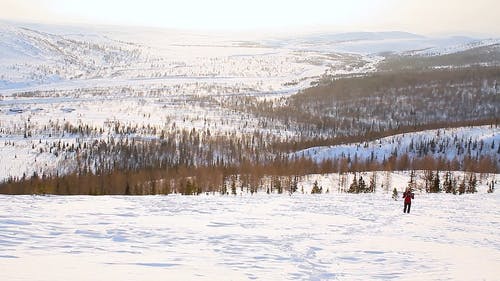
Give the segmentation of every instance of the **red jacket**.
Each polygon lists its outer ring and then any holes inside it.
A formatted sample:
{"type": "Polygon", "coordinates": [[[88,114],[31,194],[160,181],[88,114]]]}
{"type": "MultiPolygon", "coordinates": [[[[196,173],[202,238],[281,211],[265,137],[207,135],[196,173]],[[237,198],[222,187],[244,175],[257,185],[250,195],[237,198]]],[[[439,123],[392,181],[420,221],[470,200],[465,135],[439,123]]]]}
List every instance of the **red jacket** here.
{"type": "Polygon", "coordinates": [[[408,191],[403,193],[403,198],[405,198],[404,203],[412,204],[411,203],[411,199],[414,199],[414,194],[412,192],[408,191]]]}

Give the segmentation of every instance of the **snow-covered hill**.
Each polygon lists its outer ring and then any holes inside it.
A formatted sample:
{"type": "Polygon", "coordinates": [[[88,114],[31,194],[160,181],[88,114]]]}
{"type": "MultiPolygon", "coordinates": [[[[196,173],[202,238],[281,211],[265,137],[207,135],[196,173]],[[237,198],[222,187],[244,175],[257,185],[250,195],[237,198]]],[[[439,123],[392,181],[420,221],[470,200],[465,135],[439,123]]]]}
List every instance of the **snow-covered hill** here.
{"type": "Polygon", "coordinates": [[[205,78],[219,79],[226,78],[254,79],[251,86],[261,85],[260,90],[282,91],[286,83],[299,83],[302,88],[327,71],[332,74],[361,73],[374,70],[382,58],[376,54],[386,52],[416,55],[433,55],[446,54],[499,43],[498,39],[485,40],[467,37],[431,38],[404,32],[313,33],[294,37],[265,34],[229,34],[141,28],[69,26],[0,22],[0,90],[20,91],[44,85],[54,89],[72,83],[79,83],[77,87],[97,84],[102,85],[108,82],[130,85],[154,79],[205,78]]]}
{"type": "Polygon", "coordinates": [[[215,83],[222,79],[233,78],[247,80],[253,88],[260,84],[262,91],[283,90],[282,84],[293,81],[299,81],[304,87],[309,83],[302,80],[319,77],[332,64],[336,64],[335,60],[314,52],[297,53],[292,50],[263,46],[255,42],[242,41],[230,35],[209,35],[190,32],[133,28],[126,30],[115,28],[68,27],[27,25],[10,23],[0,23],[0,90],[5,89],[11,92],[37,89],[40,85],[52,89],[66,86],[70,83],[78,83],[78,87],[91,87],[111,83],[123,86],[136,85],[140,83],[152,83],[160,84],[165,80],[200,79],[211,79],[215,83]]]}
{"type": "Polygon", "coordinates": [[[323,33],[301,36],[278,41],[270,41],[276,44],[284,45],[290,48],[295,48],[301,50],[312,50],[326,52],[355,53],[365,55],[375,55],[383,53],[392,53],[404,55],[415,55],[436,56],[460,52],[475,48],[495,45],[500,43],[500,38],[476,38],[465,36],[454,36],[430,37],[404,32],[355,32],[351,33],[341,33],[337,34],[323,33]]]}
{"type": "Polygon", "coordinates": [[[0,89],[21,88],[32,85],[51,84],[63,81],[78,79],[85,79],[101,77],[111,77],[118,72],[129,68],[140,61],[142,51],[132,45],[118,42],[101,37],[88,37],[82,41],[68,37],[52,34],[10,24],[0,23],[0,89]]]}
{"type": "Polygon", "coordinates": [[[437,40],[435,46],[427,48],[420,50],[405,52],[404,55],[421,56],[425,56],[429,57],[436,56],[445,55],[462,52],[473,49],[482,47],[493,46],[498,46],[500,43],[500,38],[492,39],[485,39],[481,40],[467,37],[449,37],[451,38],[441,39],[437,40]]]}
{"type": "Polygon", "coordinates": [[[442,129],[403,134],[388,137],[368,142],[350,144],[326,147],[314,147],[293,153],[291,157],[308,157],[320,162],[327,159],[341,159],[343,158],[363,160],[371,159],[375,161],[381,162],[388,159],[392,156],[400,156],[405,154],[412,158],[423,157],[428,155],[434,158],[442,158],[448,160],[456,159],[460,161],[467,157],[471,157],[475,159],[485,156],[493,156],[497,163],[500,164],[500,128],[489,126],[482,126],[478,127],[465,127],[449,129],[442,129]]]}

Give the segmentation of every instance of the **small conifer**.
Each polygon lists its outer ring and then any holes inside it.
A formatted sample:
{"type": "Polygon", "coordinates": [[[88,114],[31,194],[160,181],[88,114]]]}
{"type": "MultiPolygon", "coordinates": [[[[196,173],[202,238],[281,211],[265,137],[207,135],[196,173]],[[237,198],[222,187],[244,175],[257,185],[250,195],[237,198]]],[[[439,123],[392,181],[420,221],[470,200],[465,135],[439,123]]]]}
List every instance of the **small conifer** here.
{"type": "Polygon", "coordinates": [[[392,197],[396,202],[398,198],[398,192],[396,188],[394,188],[393,191],[392,197]]]}

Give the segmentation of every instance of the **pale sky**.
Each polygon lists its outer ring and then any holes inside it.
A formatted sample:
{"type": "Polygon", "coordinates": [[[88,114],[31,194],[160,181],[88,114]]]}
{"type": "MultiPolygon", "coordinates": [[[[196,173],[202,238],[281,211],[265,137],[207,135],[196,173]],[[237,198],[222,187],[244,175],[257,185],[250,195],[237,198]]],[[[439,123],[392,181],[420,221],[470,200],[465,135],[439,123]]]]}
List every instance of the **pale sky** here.
{"type": "Polygon", "coordinates": [[[74,23],[148,26],[185,29],[235,30],[269,29],[286,31],[292,28],[320,28],[338,31],[372,31],[399,30],[424,34],[445,33],[476,33],[500,36],[500,0],[342,0],[306,0],[302,1],[290,0],[188,0],[175,1],[163,0],[0,0],[0,19],[34,22],[55,23],[74,23]]]}

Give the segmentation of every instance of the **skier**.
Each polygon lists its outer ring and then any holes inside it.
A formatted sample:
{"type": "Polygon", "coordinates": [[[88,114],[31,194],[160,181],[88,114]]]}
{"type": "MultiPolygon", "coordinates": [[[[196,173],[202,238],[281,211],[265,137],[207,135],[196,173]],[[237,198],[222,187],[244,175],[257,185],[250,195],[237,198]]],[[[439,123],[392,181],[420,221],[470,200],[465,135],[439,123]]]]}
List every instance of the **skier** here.
{"type": "Polygon", "coordinates": [[[405,199],[404,202],[404,213],[410,213],[411,204],[411,200],[414,199],[414,194],[412,193],[410,188],[408,187],[405,192],[404,192],[402,197],[405,199]]]}

